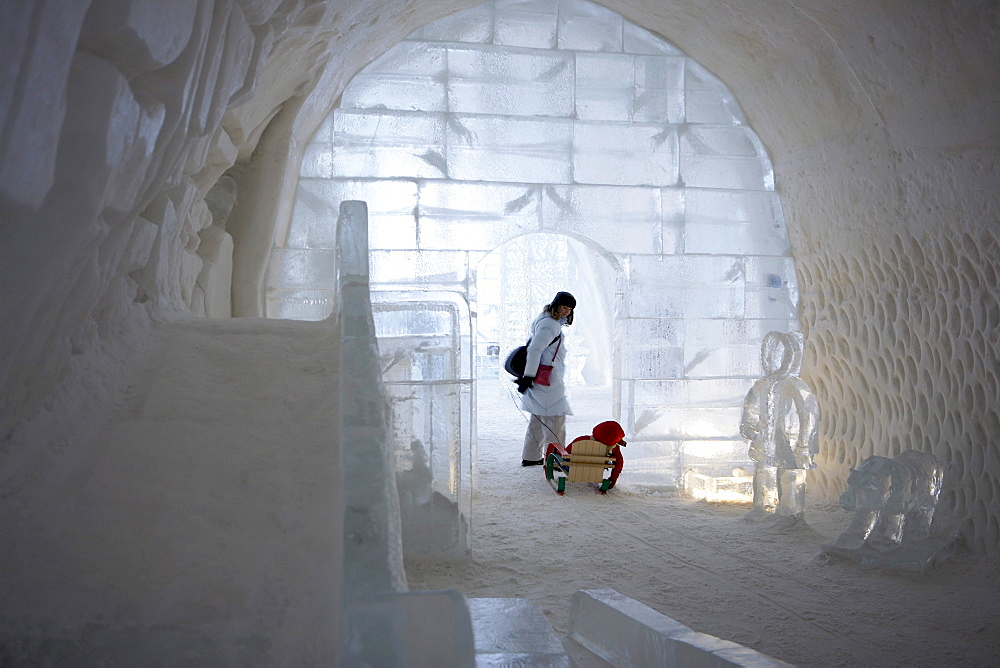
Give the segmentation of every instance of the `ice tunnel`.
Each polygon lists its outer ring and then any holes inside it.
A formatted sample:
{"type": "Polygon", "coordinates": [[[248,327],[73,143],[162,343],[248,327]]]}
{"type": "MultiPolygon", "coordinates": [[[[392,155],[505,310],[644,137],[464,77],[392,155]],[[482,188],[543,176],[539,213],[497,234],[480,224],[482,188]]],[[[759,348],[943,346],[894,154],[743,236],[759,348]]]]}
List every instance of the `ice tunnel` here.
{"type": "MultiPolygon", "coordinates": [[[[1000,347],[1000,248],[997,132],[1000,35],[996,3],[961,1],[898,3],[863,0],[750,3],[733,0],[493,0],[171,0],[169,13],[158,0],[15,0],[0,7],[0,504],[5,536],[0,543],[0,662],[82,664],[103,657],[123,663],[337,663],[345,525],[354,541],[378,534],[384,578],[352,578],[351,587],[404,589],[392,477],[377,467],[342,470],[342,437],[335,425],[356,393],[337,355],[342,300],[326,322],[337,264],[336,201],[350,198],[370,203],[374,297],[353,313],[383,327],[385,388],[398,399],[420,392],[448,410],[397,454],[412,475],[399,489],[453,512],[476,445],[470,393],[486,391],[491,351],[524,335],[516,307],[535,311],[546,297],[518,280],[526,242],[587,272],[559,277],[596,306],[575,350],[603,351],[585,360],[579,383],[607,383],[647,465],[629,468],[669,486],[687,464],[730,457],[735,439],[717,428],[749,381],[740,365],[756,355],[753,328],[774,317],[803,332],[802,376],[824,411],[808,491],[819,501],[836,499],[860,461],[910,450],[932,454],[947,467],[940,497],[976,558],[1000,555],[1000,347]],[[437,461],[425,445],[440,432],[459,463],[430,488],[425,484],[437,461]],[[417,319],[410,308],[415,291],[437,304],[417,319]],[[340,495],[347,477],[373,496],[340,495]]],[[[912,637],[861,626],[854,627],[875,648],[912,637]]],[[[366,417],[378,424],[383,402],[361,397],[366,417]]],[[[957,632],[948,649],[970,645],[957,632]]]]}
{"type": "MultiPolygon", "coordinates": [[[[343,200],[366,200],[370,219],[371,284],[382,315],[396,293],[413,305],[422,292],[451,292],[465,307],[461,317],[471,332],[449,336],[467,365],[425,380],[470,378],[470,361],[491,343],[506,351],[523,342],[528,320],[557,289],[568,289],[580,298],[575,331],[592,318],[591,342],[570,337],[570,348],[605,355],[613,404],[607,408],[630,435],[630,482],[660,489],[677,488],[685,471],[721,476],[749,460],[737,427],[742,399],[759,370],[759,342],[768,331],[796,331],[797,284],[771,160],[726,85],[670,43],[601,6],[581,0],[531,4],[489,2],[429,24],[412,33],[357,74],[306,147],[291,221],[276,236],[267,285],[268,316],[322,320],[333,310],[337,208],[343,200]],[[495,251],[506,277],[493,293],[478,288],[479,264],[495,251]],[[614,270],[603,273],[585,253],[568,254],[568,242],[581,243],[614,270]],[[503,328],[476,315],[499,308],[503,328]],[[563,285],[539,285],[548,274],[566,277],[563,285]],[[536,250],[537,265],[522,259],[528,243],[536,250]]],[[[479,380],[497,379],[497,366],[479,369],[479,380]]],[[[398,342],[400,322],[383,333],[398,342]]],[[[425,310],[437,309],[428,294],[425,310]]],[[[409,345],[420,348],[417,330],[409,345]]],[[[461,422],[476,420],[466,411],[461,422]]]]}

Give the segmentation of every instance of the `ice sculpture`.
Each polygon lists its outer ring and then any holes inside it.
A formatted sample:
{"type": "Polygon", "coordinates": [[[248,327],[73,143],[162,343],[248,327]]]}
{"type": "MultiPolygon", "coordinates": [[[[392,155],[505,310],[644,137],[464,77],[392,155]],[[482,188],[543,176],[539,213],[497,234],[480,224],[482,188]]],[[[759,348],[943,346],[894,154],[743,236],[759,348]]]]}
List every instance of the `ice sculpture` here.
{"type": "Polygon", "coordinates": [[[856,549],[866,545],[883,552],[899,548],[905,537],[909,542],[928,539],[943,480],[943,468],[932,454],[909,450],[893,458],[873,456],[866,458],[858,468],[851,471],[847,489],[839,498],[843,509],[855,511],[848,528],[836,539],[836,547],[856,549]]]}
{"type": "Polygon", "coordinates": [[[786,333],[772,331],[765,336],[761,345],[761,362],[765,375],[753,385],[745,398],[740,433],[750,441],[749,456],[755,463],[753,482],[753,504],[746,516],[747,521],[758,521],[775,516],[802,519],[804,514],[807,471],[815,468],[814,456],[818,453],[817,437],[818,405],[810,389],[797,375],[801,364],[802,349],[801,336],[798,332],[786,333]]]}

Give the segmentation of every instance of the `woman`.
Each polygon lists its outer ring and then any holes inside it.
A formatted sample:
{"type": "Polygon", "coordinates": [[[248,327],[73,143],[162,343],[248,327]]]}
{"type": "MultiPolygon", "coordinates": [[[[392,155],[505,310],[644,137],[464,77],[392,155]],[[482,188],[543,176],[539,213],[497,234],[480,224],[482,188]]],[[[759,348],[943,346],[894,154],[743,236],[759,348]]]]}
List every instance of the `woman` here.
{"type": "Polygon", "coordinates": [[[562,326],[572,324],[576,300],[570,293],[560,291],[533,322],[523,377],[517,378],[518,390],[521,394],[521,409],[531,414],[523,445],[522,466],[540,465],[544,463],[543,455],[545,447],[549,442],[565,443],[565,415],[572,414],[566,394],[564,379],[566,348],[563,342],[562,326]]]}

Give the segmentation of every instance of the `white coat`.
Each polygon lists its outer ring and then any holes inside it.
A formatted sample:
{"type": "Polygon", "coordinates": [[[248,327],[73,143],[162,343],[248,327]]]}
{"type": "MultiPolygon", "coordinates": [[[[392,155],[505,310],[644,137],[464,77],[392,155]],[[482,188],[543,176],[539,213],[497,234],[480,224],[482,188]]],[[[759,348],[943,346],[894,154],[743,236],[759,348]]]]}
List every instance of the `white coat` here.
{"type": "Polygon", "coordinates": [[[534,384],[519,396],[522,410],[534,415],[553,416],[572,414],[565,388],[565,363],[567,351],[561,327],[566,321],[555,320],[544,310],[534,321],[531,328],[531,338],[527,348],[524,376],[535,377],[539,363],[553,366],[549,386],[534,384]]]}

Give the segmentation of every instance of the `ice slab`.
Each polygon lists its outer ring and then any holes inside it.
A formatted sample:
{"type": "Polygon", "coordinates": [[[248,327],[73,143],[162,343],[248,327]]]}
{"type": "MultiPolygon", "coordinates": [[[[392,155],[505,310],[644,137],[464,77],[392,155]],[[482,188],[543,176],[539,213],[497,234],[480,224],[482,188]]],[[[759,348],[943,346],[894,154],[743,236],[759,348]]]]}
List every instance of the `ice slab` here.
{"type": "Polygon", "coordinates": [[[587,237],[598,243],[606,250],[619,253],[660,253],[662,244],[661,225],[664,215],[675,220],[679,214],[671,211],[664,214],[661,209],[662,201],[660,189],[647,187],[581,186],[553,186],[544,187],[542,201],[542,213],[545,229],[587,237]]]}
{"type": "MultiPolygon", "coordinates": [[[[662,439],[694,439],[698,438],[717,439],[731,439],[739,437],[738,427],[740,414],[740,408],[733,407],[647,406],[635,405],[631,409],[636,425],[630,432],[634,434],[633,438],[662,439]]],[[[633,451],[630,440],[629,452],[633,451]]]]}
{"type": "Polygon", "coordinates": [[[574,63],[573,55],[560,52],[525,51],[494,48],[489,49],[453,48],[448,51],[448,103],[450,111],[457,113],[478,113],[502,115],[570,117],[573,113],[574,63]]]}
{"type": "Polygon", "coordinates": [[[430,41],[437,41],[487,44],[492,39],[493,13],[493,3],[485,2],[475,7],[447,16],[431,23],[427,24],[410,35],[410,39],[422,39],[430,41]]]}
{"type": "Polygon", "coordinates": [[[681,442],[674,440],[643,440],[632,436],[625,451],[625,464],[618,484],[626,484],[630,487],[638,487],[663,491],[673,491],[680,488],[681,442]]]}
{"type": "Polygon", "coordinates": [[[334,115],[335,146],[332,169],[335,176],[392,178],[397,177],[420,178],[440,178],[448,175],[444,153],[445,115],[413,112],[376,112],[338,109],[334,115]]]}
{"type": "Polygon", "coordinates": [[[774,191],[774,176],[769,157],[755,133],[747,127],[723,125],[699,125],[689,124],[679,132],[680,175],[686,186],[745,190],[774,191]]]}
{"type": "Polygon", "coordinates": [[[615,12],[584,0],[563,0],[560,4],[558,27],[558,48],[564,50],[619,52],[622,50],[622,38],[624,19],[615,12]]]}
{"type": "Polygon", "coordinates": [[[712,378],[708,379],[650,380],[630,380],[630,389],[632,401],[639,406],[678,405],[713,406],[721,407],[740,404],[753,381],[745,379],[712,378]]]}
{"type": "Polygon", "coordinates": [[[632,121],[641,122],[680,123],[684,121],[684,89],[683,85],[684,57],[636,56],[634,63],[634,82],[635,86],[632,121]]]}
{"type": "Polygon", "coordinates": [[[688,58],[686,62],[685,75],[685,120],[689,123],[697,123],[735,125],[746,125],[746,119],[738,103],[722,82],[701,65],[688,58]]]}
{"type": "Polygon", "coordinates": [[[573,122],[568,119],[543,119],[491,116],[452,116],[449,121],[447,131],[447,158],[450,177],[457,180],[547,183],[566,183],[570,181],[573,122]]]}
{"type": "Polygon", "coordinates": [[[576,107],[577,117],[584,120],[632,121],[632,112],[635,83],[635,69],[634,56],[628,54],[580,53],[576,55],[576,107]]]}
{"type": "Polygon", "coordinates": [[[630,123],[588,122],[580,121],[574,125],[573,146],[573,174],[575,182],[631,186],[672,186],[678,184],[678,141],[676,132],[672,126],[630,123]]]}
{"type": "Polygon", "coordinates": [[[507,240],[528,232],[538,231],[541,226],[541,186],[428,181],[421,185],[418,214],[420,221],[420,247],[426,249],[451,249],[458,248],[491,251],[507,240]]]}
{"type": "Polygon", "coordinates": [[[473,629],[477,666],[513,666],[520,665],[569,667],[571,663],[558,637],[545,617],[532,602],[518,598],[470,598],[469,609],[473,629]]]}
{"type": "Polygon", "coordinates": [[[446,84],[447,74],[445,50],[441,45],[404,41],[391,49],[365,68],[352,79],[341,98],[340,107],[346,109],[384,109],[433,112],[447,110],[446,84]]]}
{"type": "Polygon", "coordinates": [[[744,263],[742,258],[730,256],[635,256],[630,259],[629,274],[632,288],[627,296],[628,314],[636,317],[657,318],[743,318],[745,310],[744,263]]]}
{"type": "Polygon", "coordinates": [[[535,0],[528,2],[517,0],[509,1],[497,0],[494,4],[494,44],[545,49],[553,49],[556,43],[558,9],[556,0],[535,0]]]}
{"type": "Polygon", "coordinates": [[[275,288],[330,289],[337,289],[337,252],[333,250],[315,250],[273,249],[270,256],[268,285],[275,288]]]}
{"type": "Polygon", "coordinates": [[[580,590],[575,593],[572,601],[570,625],[572,637],[589,649],[614,665],[645,666],[735,666],[758,667],[791,665],[735,643],[697,632],[639,602],[610,589],[580,590]]]}
{"type": "Polygon", "coordinates": [[[469,280],[470,253],[463,251],[401,251],[373,250],[370,255],[371,267],[371,280],[373,284],[421,284],[425,286],[449,284],[462,284],[469,280]]]}

